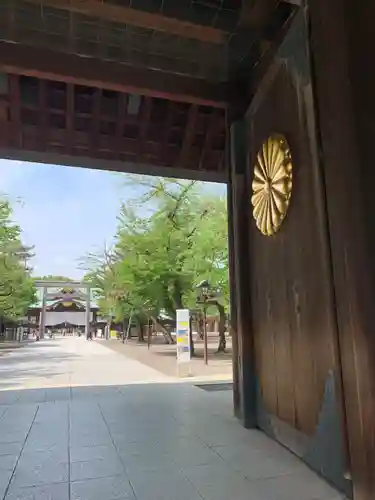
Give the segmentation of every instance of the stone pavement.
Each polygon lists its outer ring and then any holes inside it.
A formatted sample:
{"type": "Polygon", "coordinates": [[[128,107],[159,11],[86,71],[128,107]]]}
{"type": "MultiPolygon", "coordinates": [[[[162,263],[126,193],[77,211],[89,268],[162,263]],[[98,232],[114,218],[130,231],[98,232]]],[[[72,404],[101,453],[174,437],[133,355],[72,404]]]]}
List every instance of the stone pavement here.
{"type": "Polygon", "coordinates": [[[297,458],[259,431],[243,429],[232,416],[231,391],[207,392],[186,383],[178,383],[133,360],[129,360],[99,344],[81,339],[65,339],[36,343],[0,358],[0,383],[3,390],[0,394],[0,499],[13,500],[275,500],[340,500],[341,496],[320,479],[297,458]]]}

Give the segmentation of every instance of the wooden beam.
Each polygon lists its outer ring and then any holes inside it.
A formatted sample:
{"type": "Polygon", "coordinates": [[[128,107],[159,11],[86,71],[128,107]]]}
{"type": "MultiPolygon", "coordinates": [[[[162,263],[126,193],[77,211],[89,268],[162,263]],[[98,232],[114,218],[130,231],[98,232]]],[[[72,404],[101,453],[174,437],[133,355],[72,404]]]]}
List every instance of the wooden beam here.
{"type": "Polygon", "coordinates": [[[208,171],[182,167],[177,165],[171,166],[160,165],[123,160],[119,161],[100,158],[91,158],[84,156],[76,156],[52,152],[43,152],[27,149],[20,149],[18,146],[10,149],[4,148],[0,148],[0,158],[14,160],[74,167],[85,168],[117,172],[126,172],[136,174],[157,176],[183,179],[225,183],[227,182],[227,173],[223,171],[208,171]]]}
{"type": "Polygon", "coordinates": [[[181,37],[194,39],[215,44],[223,44],[226,40],[226,33],[221,30],[192,23],[165,16],[161,14],[156,14],[117,5],[102,2],[95,0],[25,0],[29,3],[65,10],[70,12],[98,18],[113,22],[121,23],[164,32],[181,37]]]}
{"type": "Polygon", "coordinates": [[[142,157],[142,154],[145,149],[145,143],[147,139],[147,134],[150,118],[152,106],[152,98],[148,97],[145,97],[141,105],[141,115],[140,130],[138,140],[138,160],[140,161],[142,157]]]}
{"type": "Polygon", "coordinates": [[[288,32],[296,12],[292,10],[289,17],[280,29],[276,34],[273,40],[265,41],[262,42],[264,52],[256,66],[252,70],[251,81],[242,80],[236,83],[238,84],[230,88],[232,94],[227,98],[231,105],[228,109],[230,122],[240,118],[243,114],[244,110],[247,110],[256,92],[270,65],[274,59],[276,54],[284,40],[288,32]]]}
{"type": "Polygon", "coordinates": [[[258,0],[254,2],[254,0],[244,0],[242,5],[241,18],[240,22],[244,26],[258,30],[263,28],[267,22],[270,17],[272,13],[280,2],[280,0],[258,0]]]}
{"type": "Polygon", "coordinates": [[[49,80],[95,87],[127,93],[133,93],[177,101],[223,108],[227,106],[228,93],[226,84],[213,84],[204,80],[153,70],[135,68],[130,66],[71,54],[57,53],[48,49],[36,48],[0,41],[0,71],[11,74],[25,75],[49,80]]]}
{"type": "Polygon", "coordinates": [[[8,35],[11,40],[14,40],[15,34],[15,3],[13,2],[9,2],[7,10],[8,10],[7,15],[7,31],[8,35]]]}
{"type": "Polygon", "coordinates": [[[82,281],[56,281],[36,280],[34,283],[37,288],[44,288],[42,287],[55,288],[94,288],[94,284],[82,281]]]}
{"type": "Polygon", "coordinates": [[[12,146],[17,147],[22,147],[21,135],[20,128],[21,123],[20,108],[20,96],[19,79],[12,74],[9,79],[9,89],[10,111],[10,120],[12,126],[16,132],[15,137],[15,141],[13,141],[12,146]]]}
{"type": "Polygon", "coordinates": [[[198,116],[198,106],[192,105],[189,110],[186,128],[180,155],[180,159],[179,164],[183,166],[186,162],[186,158],[193,141],[195,132],[195,126],[198,116]]]}
{"type": "Polygon", "coordinates": [[[75,104],[74,85],[70,84],[67,84],[66,91],[66,100],[67,98],[66,105],[66,150],[67,154],[71,154],[73,145],[74,129],[74,116],[75,104]]]}
{"type": "Polygon", "coordinates": [[[98,150],[99,144],[100,123],[101,111],[101,107],[102,89],[96,88],[93,97],[93,109],[91,126],[90,149],[91,155],[94,156],[96,151],[98,150]]]}
{"type": "Polygon", "coordinates": [[[290,16],[280,29],[276,34],[274,39],[268,44],[268,48],[262,55],[261,59],[253,70],[252,75],[251,90],[251,94],[255,93],[256,89],[263,78],[268,68],[275,56],[285,38],[288,33],[296,11],[292,10],[290,16]]]}
{"type": "Polygon", "coordinates": [[[220,129],[222,122],[222,118],[218,109],[214,109],[211,114],[206,132],[204,143],[201,156],[199,167],[200,169],[204,169],[204,167],[206,160],[209,155],[212,148],[212,143],[215,137],[220,129]]]}
{"type": "Polygon", "coordinates": [[[163,141],[161,145],[161,149],[160,153],[162,158],[165,160],[168,158],[168,144],[174,117],[175,115],[175,104],[170,101],[168,102],[167,117],[164,132],[164,136],[163,141]]]}
{"type": "Polygon", "coordinates": [[[125,119],[127,104],[127,100],[125,95],[119,93],[118,98],[117,114],[116,127],[116,148],[119,155],[121,150],[121,145],[123,137],[125,119]]]}
{"type": "Polygon", "coordinates": [[[46,81],[42,80],[39,83],[39,131],[38,138],[40,145],[41,150],[45,150],[46,146],[46,142],[48,132],[47,131],[48,126],[47,119],[47,94],[46,81]]]}

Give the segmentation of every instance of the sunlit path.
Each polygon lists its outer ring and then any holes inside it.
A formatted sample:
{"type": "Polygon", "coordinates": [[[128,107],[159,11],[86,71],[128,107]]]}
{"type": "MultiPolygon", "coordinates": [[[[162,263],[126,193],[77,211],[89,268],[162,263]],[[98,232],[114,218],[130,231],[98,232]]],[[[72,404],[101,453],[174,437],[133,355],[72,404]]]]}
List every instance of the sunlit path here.
{"type": "Polygon", "coordinates": [[[46,339],[38,343],[33,343],[26,347],[14,351],[8,356],[1,359],[0,370],[0,388],[5,389],[60,387],[67,387],[79,385],[112,385],[138,382],[167,381],[168,377],[134,360],[129,359],[106,348],[94,341],[87,341],[83,336],[79,338],[72,337],[51,339],[46,339]]]}

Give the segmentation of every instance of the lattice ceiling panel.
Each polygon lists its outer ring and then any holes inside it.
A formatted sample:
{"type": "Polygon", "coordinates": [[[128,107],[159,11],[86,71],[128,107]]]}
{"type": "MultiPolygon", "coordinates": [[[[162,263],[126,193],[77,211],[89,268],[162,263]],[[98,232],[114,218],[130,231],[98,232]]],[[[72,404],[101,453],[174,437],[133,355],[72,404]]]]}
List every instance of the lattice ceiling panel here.
{"type": "Polygon", "coordinates": [[[35,46],[47,47],[53,50],[83,55],[129,65],[135,67],[156,69],[176,74],[192,76],[214,82],[228,81],[236,68],[246,61],[249,67],[256,63],[260,54],[256,42],[258,34],[241,24],[241,0],[103,0],[102,4],[130,8],[140,11],[157,14],[215,30],[222,38],[221,43],[208,42],[193,36],[180,36],[174,33],[127,24],[50,6],[36,0],[0,0],[0,39],[15,41],[35,46]]]}
{"type": "Polygon", "coordinates": [[[0,148],[11,148],[68,155],[77,157],[92,158],[129,162],[133,165],[142,164],[152,164],[168,169],[178,168],[194,172],[208,172],[220,175],[224,172],[225,122],[225,110],[144,96],[122,93],[90,87],[43,80],[25,76],[3,75],[0,95],[0,148]]]}
{"type": "Polygon", "coordinates": [[[242,5],[242,0],[105,0],[105,3],[130,7],[152,13],[159,13],[172,18],[189,21],[193,23],[222,29],[229,33],[236,31],[239,22],[242,5]]]}

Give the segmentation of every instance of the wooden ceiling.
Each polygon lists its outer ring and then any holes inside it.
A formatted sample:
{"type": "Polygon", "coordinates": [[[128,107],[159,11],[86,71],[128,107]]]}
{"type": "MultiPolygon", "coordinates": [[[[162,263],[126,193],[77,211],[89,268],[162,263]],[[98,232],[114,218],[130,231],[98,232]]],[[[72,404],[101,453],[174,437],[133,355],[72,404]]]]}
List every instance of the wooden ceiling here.
{"type": "Polygon", "coordinates": [[[226,109],[239,98],[246,99],[246,95],[239,96],[239,82],[251,79],[251,72],[272,49],[295,8],[292,3],[278,0],[0,0],[0,146],[4,151],[17,150],[47,152],[79,157],[102,159],[138,165],[155,165],[177,175],[208,177],[215,172],[219,181],[225,178],[224,160],[226,109]]]}

